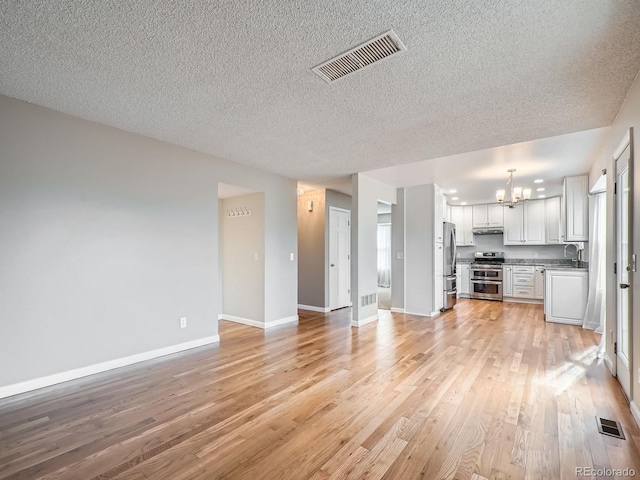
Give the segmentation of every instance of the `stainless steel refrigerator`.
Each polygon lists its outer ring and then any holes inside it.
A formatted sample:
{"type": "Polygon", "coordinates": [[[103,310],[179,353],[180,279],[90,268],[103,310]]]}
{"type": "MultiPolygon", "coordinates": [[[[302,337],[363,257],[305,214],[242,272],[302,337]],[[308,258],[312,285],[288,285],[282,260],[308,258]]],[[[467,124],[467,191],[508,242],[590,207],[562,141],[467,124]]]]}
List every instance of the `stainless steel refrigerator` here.
{"type": "Polygon", "coordinates": [[[443,290],[444,299],[443,306],[443,311],[454,307],[456,303],[457,292],[456,277],[456,225],[449,222],[444,222],[443,248],[444,252],[443,278],[444,292],[443,290]]]}

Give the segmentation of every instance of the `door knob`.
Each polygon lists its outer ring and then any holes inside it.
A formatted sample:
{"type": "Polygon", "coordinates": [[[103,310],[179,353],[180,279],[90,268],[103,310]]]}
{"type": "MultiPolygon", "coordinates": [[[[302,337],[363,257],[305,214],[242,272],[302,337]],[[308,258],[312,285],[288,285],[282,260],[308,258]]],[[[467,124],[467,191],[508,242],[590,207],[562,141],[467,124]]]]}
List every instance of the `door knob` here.
{"type": "Polygon", "coordinates": [[[329,265],[332,267],[333,267],[336,265],[334,264],[329,265]]]}
{"type": "Polygon", "coordinates": [[[630,284],[626,284],[622,283],[618,286],[622,289],[626,289],[630,287],[630,284]]]}

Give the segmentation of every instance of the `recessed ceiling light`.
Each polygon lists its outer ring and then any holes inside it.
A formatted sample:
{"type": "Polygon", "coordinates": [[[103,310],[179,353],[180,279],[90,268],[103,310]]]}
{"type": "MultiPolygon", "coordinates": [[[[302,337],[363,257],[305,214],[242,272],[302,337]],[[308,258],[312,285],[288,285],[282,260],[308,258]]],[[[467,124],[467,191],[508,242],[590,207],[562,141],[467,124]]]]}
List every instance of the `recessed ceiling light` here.
{"type": "Polygon", "coordinates": [[[452,197],[451,200],[454,201],[459,200],[459,197],[452,197]]]}
{"type": "Polygon", "coordinates": [[[536,191],[539,192],[545,191],[545,188],[543,187],[539,188],[537,188],[536,191]]]}
{"type": "Polygon", "coordinates": [[[451,194],[453,194],[457,193],[457,190],[456,189],[452,189],[448,192],[451,194]]]}
{"type": "Polygon", "coordinates": [[[538,179],[534,180],[534,183],[539,184],[537,183],[542,183],[545,181],[542,179],[538,179]]]}
{"type": "Polygon", "coordinates": [[[465,206],[466,204],[467,206],[467,202],[461,202],[461,205],[465,206]]]}
{"type": "Polygon", "coordinates": [[[538,195],[537,199],[538,198],[546,198],[546,195],[542,194],[543,195],[538,195]]]}

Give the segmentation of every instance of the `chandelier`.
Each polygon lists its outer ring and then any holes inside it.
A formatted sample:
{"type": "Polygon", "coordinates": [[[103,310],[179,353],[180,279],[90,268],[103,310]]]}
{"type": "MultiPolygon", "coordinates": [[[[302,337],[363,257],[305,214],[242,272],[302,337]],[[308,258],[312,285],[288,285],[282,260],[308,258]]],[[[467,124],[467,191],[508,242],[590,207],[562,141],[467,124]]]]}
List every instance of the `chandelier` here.
{"type": "Polygon", "coordinates": [[[509,169],[509,178],[506,185],[510,185],[510,195],[511,199],[507,202],[505,199],[506,190],[500,190],[496,191],[496,200],[502,207],[515,208],[520,200],[525,201],[530,199],[532,191],[531,188],[514,187],[513,174],[517,169],[509,169]]]}

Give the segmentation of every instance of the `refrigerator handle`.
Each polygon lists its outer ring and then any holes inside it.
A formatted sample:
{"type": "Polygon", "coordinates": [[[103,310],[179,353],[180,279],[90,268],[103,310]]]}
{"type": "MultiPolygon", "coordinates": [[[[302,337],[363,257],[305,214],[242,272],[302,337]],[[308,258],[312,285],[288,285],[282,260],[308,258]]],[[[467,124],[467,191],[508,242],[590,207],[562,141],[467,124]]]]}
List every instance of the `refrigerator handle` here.
{"type": "Polygon", "coordinates": [[[451,245],[452,259],[451,263],[452,267],[452,273],[455,274],[456,272],[456,258],[457,254],[456,237],[456,232],[455,227],[451,229],[451,245]]]}

